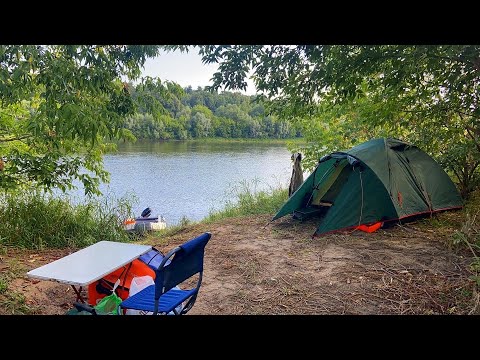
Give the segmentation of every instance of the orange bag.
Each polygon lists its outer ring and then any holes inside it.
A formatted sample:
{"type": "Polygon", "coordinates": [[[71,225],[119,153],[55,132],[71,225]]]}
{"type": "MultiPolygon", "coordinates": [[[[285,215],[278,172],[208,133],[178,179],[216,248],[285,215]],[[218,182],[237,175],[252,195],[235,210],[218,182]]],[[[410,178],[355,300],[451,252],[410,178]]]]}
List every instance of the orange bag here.
{"type": "Polygon", "coordinates": [[[140,260],[136,259],[134,261],[92,283],[88,287],[88,303],[93,306],[97,304],[98,301],[111,294],[113,286],[118,279],[120,279],[120,284],[116,290],[117,295],[124,301],[129,295],[129,290],[132,279],[135,277],[148,275],[155,279],[155,271],[144,262],[140,260]]]}
{"type": "Polygon", "coordinates": [[[383,224],[383,222],[378,222],[371,225],[367,225],[363,224],[364,225],[357,226],[357,229],[368,233],[372,233],[379,229],[383,224]]]}

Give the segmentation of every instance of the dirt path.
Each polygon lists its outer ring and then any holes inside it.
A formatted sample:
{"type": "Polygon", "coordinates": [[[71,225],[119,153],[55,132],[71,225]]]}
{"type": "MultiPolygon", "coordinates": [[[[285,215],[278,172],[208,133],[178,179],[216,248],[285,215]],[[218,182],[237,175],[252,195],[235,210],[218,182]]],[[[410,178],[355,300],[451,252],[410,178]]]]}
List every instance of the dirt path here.
{"type": "MultiPolygon", "coordinates": [[[[209,230],[213,235],[206,249],[204,280],[196,303],[189,314],[466,314],[472,309],[472,284],[469,280],[468,265],[470,261],[467,253],[456,254],[445,246],[445,237],[449,232],[432,230],[431,226],[407,225],[381,229],[372,235],[360,232],[332,235],[314,239],[309,238],[315,229],[315,221],[301,223],[287,218],[265,226],[270,216],[258,216],[239,219],[227,219],[212,225],[198,224],[167,238],[152,240],[151,244],[166,252],[176,245],[209,230]]],[[[68,254],[70,250],[37,252],[12,250],[0,259],[0,271],[18,275],[10,281],[8,291],[23,296],[31,314],[63,314],[70,308],[75,296],[68,286],[46,281],[35,281],[25,278],[26,271],[68,254]]],[[[0,314],[12,313],[4,294],[0,314]]]]}

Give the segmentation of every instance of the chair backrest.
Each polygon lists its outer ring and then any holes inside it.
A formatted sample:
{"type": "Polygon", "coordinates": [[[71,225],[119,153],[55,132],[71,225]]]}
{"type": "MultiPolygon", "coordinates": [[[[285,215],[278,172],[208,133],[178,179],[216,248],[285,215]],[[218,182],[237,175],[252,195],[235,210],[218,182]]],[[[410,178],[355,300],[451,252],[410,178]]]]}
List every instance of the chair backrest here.
{"type": "Polygon", "coordinates": [[[155,299],[159,299],[162,294],[196,274],[200,274],[196,285],[197,291],[201,284],[203,271],[204,253],[204,248],[211,237],[211,233],[207,232],[175,248],[166,254],[156,272],[155,285],[155,299]],[[170,263],[166,263],[170,260],[170,263]]]}

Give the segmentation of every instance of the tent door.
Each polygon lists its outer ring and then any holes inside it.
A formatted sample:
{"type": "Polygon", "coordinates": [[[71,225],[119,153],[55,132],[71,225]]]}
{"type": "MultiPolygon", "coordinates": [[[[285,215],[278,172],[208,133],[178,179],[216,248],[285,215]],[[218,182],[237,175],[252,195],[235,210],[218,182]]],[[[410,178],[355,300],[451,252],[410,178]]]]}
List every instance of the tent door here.
{"type": "Polygon", "coordinates": [[[341,188],[343,186],[351,171],[348,161],[343,159],[339,162],[330,176],[322,183],[320,187],[313,190],[310,203],[306,206],[325,206],[329,207],[333,205],[333,203],[341,188]]]}
{"type": "Polygon", "coordinates": [[[293,212],[293,218],[300,220],[305,220],[314,216],[324,216],[333,204],[335,199],[348,178],[352,170],[347,160],[343,159],[327,171],[331,171],[325,181],[320,181],[316,188],[314,188],[305,204],[305,206],[293,212]]]}

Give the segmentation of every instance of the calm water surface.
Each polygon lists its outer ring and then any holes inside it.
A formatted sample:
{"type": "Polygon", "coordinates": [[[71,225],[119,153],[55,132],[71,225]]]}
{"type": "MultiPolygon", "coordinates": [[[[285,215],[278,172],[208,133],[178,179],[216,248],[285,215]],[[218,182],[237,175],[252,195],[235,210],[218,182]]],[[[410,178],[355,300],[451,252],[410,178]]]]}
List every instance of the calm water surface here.
{"type": "MultiPolygon", "coordinates": [[[[197,221],[207,216],[211,210],[222,208],[227,200],[236,201],[235,191],[242,182],[247,182],[252,190],[257,191],[279,186],[288,187],[291,171],[290,153],[284,145],[261,144],[249,142],[235,143],[209,143],[181,141],[161,142],[139,141],[133,144],[120,144],[117,153],[105,155],[104,166],[111,175],[110,184],[101,186],[102,193],[120,197],[134,193],[138,202],[134,206],[135,215],[139,215],[142,210],[148,206],[152,208],[152,216],[164,215],[168,225],[177,224],[182,217],[197,221]]],[[[74,195],[80,197],[84,190],[79,189],[74,195]]]]}

